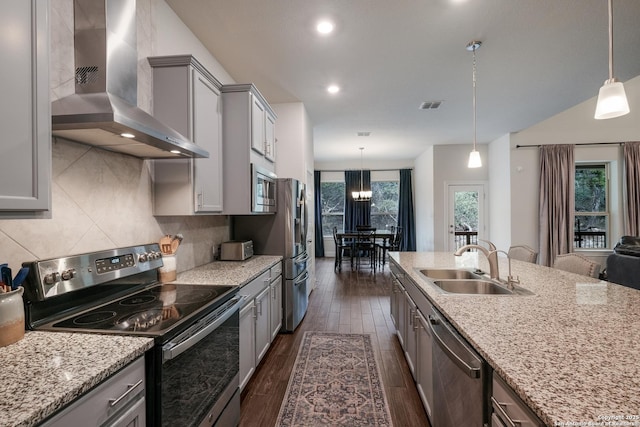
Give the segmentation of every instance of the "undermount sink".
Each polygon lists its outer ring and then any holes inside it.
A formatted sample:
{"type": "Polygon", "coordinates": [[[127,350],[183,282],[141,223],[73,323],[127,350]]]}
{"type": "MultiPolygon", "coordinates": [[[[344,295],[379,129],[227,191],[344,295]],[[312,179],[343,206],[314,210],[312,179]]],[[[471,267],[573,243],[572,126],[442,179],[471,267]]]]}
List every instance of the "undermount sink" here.
{"type": "Polygon", "coordinates": [[[420,269],[420,273],[431,279],[481,279],[482,277],[470,271],[462,269],[420,269]]]}
{"type": "Polygon", "coordinates": [[[513,294],[514,292],[506,288],[491,281],[485,280],[468,279],[466,280],[434,280],[433,284],[448,293],[467,294],[513,294]]]}

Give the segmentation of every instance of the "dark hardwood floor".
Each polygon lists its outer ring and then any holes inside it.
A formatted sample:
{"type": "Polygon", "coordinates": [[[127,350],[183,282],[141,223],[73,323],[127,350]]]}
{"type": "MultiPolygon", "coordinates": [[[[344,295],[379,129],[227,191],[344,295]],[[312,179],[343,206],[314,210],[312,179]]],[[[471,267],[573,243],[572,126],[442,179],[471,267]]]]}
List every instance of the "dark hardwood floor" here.
{"type": "Polygon", "coordinates": [[[333,258],[316,258],[317,285],[310,297],[308,311],[303,321],[293,334],[281,334],[277,336],[267,354],[242,393],[241,427],[260,426],[271,427],[275,424],[304,331],[331,331],[351,333],[370,333],[380,368],[394,426],[430,426],[395,333],[389,310],[391,280],[388,266],[374,275],[367,269],[360,272],[352,272],[346,262],[341,273],[334,273],[333,258]]]}

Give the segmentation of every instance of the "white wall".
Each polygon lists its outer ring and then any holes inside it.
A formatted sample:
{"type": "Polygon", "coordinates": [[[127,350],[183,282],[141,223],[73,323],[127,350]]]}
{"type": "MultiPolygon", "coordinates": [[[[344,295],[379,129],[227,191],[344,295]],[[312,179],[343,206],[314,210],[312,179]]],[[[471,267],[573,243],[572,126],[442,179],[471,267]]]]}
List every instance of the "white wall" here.
{"type": "Polygon", "coordinates": [[[416,224],[416,251],[434,251],[434,177],[433,173],[434,161],[434,147],[430,146],[419,156],[415,159],[414,182],[414,204],[416,224]]]}
{"type": "Polygon", "coordinates": [[[276,142],[276,174],[280,177],[295,178],[309,185],[314,184],[307,182],[307,171],[313,168],[313,140],[311,123],[303,103],[299,102],[289,103],[272,104],[271,106],[277,116],[275,130],[276,142]]]}
{"type": "Polygon", "coordinates": [[[180,19],[164,0],[151,0],[152,20],[152,53],[156,56],[190,54],[194,56],[201,64],[223,84],[227,84],[236,83],[233,79],[222,66],[180,19]]]}
{"type": "Polygon", "coordinates": [[[434,250],[439,251],[446,250],[447,244],[445,240],[448,228],[446,213],[446,202],[447,184],[460,183],[477,183],[489,180],[489,171],[488,145],[478,145],[477,149],[480,153],[483,163],[482,168],[468,168],[467,164],[471,145],[435,145],[434,150],[433,174],[434,220],[434,250]]]}
{"type": "Polygon", "coordinates": [[[511,195],[510,191],[511,185],[510,181],[511,167],[509,152],[510,142],[510,135],[506,135],[488,144],[488,159],[487,163],[493,167],[488,168],[489,178],[489,228],[490,232],[488,238],[491,241],[500,249],[506,250],[511,244],[511,195]]]}

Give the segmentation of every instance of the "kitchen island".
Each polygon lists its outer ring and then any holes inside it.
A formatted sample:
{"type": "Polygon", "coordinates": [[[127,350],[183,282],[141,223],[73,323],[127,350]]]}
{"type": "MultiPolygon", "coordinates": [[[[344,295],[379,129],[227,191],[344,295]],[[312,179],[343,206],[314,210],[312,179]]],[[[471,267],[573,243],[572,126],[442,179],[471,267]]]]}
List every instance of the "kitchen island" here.
{"type": "MultiPolygon", "coordinates": [[[[418,271],[422,268],[480,268],[488,272],[490,267],[481,253],[465,253],[461,258],[449,253],[394,253],[391,258],[463,336],[547,426],[591,425],[640,426],[640,291],[591,278],[519,261],[512,261],[512,274],[520,277],[520,286],[532,291],[534,295],[478,295],[448,294],[441,291],[418,271]]],[[[499,258],[500,276],[506,278],[508,271],[507,258],[499,258]]]]}

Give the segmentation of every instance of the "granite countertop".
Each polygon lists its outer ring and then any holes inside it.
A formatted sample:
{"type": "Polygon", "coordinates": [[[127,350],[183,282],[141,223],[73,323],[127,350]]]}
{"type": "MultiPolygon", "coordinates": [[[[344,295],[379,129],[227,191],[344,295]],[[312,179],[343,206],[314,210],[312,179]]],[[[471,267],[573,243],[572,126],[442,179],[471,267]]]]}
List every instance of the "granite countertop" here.
{"type": "Polygon", "coordinates": [[[143,354],[153,346],[153,338],[74,333],[27,331],[22,340],[8,346],[0,348],[0,387],[4,396],[0,401],[0,425],[4,427],[13,426],[34,426],[94,387],[143,354]]]}
{"type": "Polygon", "coordinates": [[[254,279],[267,269],[277,264],[282,260],[282,256],[256,255],[244,261],[217,261],[177,274],[176,283],[195,284],[220,285],[242,286],[254,279]]]}
{"type": "MultiPolygon", "coordinates": [[[[23,339],[11,345],[0,348],[0,387],[5,397],[0,400],[0,427],[36,425],[121,369],[153,346],[153,339],[130,336],[78,333],[27,331],[23,339]]],[[[242,286],[282,260],[282,256],[255,256],[242,262],[218,261],[178,274],[176,282],[198,284],[242,286]]]]}
{"type": "MultiPolygon", "coordinates": [[[[543,421],[549,426],[594,425],[613,419],[619,425],[640,426],[640,291],[591,278],[515,260],[511,261],[513,274],[519,276],[521,286],[533,292],[531,296],[509,295],[466,295],[444,294],[418,272],[419,267],[478,267],[489,272],[485,256],[467,252],[460,258],[448,253],[394,253],[390,255],[434,304],[543,421]]],[[[506,258],[500,257],[500,276],[505,279],[509,271],[506,258]]]]}

